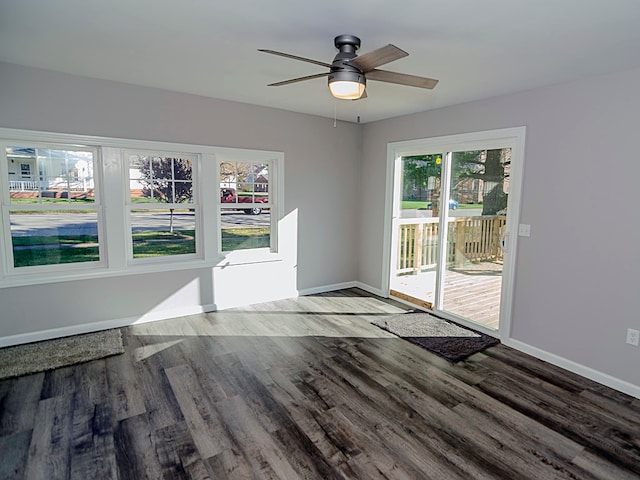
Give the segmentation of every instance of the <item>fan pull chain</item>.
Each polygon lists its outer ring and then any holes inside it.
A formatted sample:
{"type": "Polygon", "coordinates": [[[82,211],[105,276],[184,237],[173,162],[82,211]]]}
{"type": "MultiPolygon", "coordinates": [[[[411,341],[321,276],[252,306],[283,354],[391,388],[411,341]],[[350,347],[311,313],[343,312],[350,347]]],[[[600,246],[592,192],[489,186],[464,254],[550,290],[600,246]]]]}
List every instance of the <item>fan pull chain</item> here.
{"type": "Polygon", "coordinates": [[[334,120],[333,127],[336,128],[337,126],[337,100],[334,99],[334,120]]]}

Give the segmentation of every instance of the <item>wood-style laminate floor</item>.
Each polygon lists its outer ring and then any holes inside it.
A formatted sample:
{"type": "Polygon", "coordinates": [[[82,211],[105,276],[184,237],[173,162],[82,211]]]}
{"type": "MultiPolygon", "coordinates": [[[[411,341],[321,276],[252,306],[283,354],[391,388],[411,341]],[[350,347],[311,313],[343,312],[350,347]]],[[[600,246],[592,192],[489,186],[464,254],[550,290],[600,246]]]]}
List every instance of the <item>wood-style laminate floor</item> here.
{"type": "Polygon", "coordinates": [[[0,382],[0,478],[40,479],[274,479],[608,479],[640,479],[640,401],[500,345],[455,365],[369,324],[370,319],[403,311],[406,307],[353,289],[123,328],[127,352],[119,356],[0,382]]]}

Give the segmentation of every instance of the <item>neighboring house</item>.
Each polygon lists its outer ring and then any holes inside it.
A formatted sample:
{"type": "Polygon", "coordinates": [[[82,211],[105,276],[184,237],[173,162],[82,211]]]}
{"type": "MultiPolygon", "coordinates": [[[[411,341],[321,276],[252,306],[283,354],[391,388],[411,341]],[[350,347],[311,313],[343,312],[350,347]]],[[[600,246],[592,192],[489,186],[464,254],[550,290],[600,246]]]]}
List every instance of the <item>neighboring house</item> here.
{"type": "MultiPolygon", "coordinates": [[[[253,185],[253,192],[268,192],[268,184],[269,178],[268,169],[263,165],[257,165],[254,172],[248,174],[242,183],[246,184],[253,185]]],[[[221,178],[220,184],[220,188],[231,188],[237,190],[239,181],[235,175],[226,175],[221,178]]]]}
{"type": "Polygon", "coordinates": [[[85,196],[94,190],[93,162],[91,162],[91,152],[73,152],[45,149],[11,147],[7,149],[7,154],[10,196],[14,198],[37,197],[38,195],[63,198],[68,196],[77,197],[85,196]]]}

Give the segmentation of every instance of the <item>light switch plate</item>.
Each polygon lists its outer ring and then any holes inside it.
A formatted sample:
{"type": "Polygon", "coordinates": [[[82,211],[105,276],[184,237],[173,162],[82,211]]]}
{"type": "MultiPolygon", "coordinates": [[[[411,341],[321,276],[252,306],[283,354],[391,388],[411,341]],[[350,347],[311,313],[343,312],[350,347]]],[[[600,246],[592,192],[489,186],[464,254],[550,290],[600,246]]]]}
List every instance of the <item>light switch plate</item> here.
{"type": "Polygon", "coordinates": [[[519,224],[518,235],[524,237],[530,237],[531,229],[531,225],[527,224],[519,224]]]}

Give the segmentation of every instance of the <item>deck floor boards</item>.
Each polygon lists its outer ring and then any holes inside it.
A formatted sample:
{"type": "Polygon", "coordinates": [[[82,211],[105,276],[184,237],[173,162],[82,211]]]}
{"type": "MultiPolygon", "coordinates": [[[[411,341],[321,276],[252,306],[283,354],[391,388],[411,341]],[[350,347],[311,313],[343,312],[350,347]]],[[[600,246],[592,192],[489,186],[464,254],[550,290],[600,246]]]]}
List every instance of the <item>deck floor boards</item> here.
{"type": "MultiPolygon", "coordinates": [[[[502,264],[498,262],[479,262],[459,267],[453,267],[446,270],[444,277],[444,293],[443,310],[485,326],[495,329],[499,327],[500,299],[502,283],[502,264]]],[[[391,290],[396,297],[410,302],[420,307],[431,309],[435,301],[435,271],[428,271],[417,274],[397,276],[391,279],[391,290]]]]}

